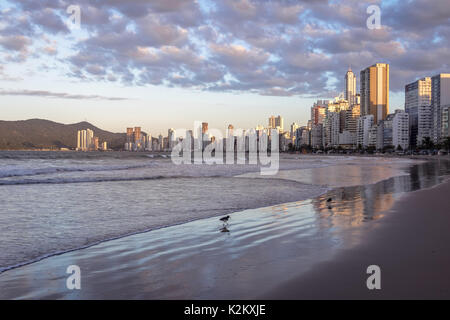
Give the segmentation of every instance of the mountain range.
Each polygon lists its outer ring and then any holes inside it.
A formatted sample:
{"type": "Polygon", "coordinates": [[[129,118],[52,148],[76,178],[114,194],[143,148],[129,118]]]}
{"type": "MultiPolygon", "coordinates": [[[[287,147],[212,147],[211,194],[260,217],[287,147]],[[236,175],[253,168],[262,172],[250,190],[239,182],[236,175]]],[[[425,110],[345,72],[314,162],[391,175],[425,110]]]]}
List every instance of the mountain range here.
{"type": "Polygon", "coordinates": [[[77,140],[77,131],[80,130],[90,129],[94,131],[94,135],[98,137],[100,143],[106,141],[109,148],[116,150],[123,148],[126,138],[126,133],[114,133],[103,130],[87,122],[82,122],[71,124],[64,124],[42,119],[31,119],[20,121],[0,121],[0,149],[16,150],[25,149],[49,149],[72,148],[76,148],[77,140]]]}

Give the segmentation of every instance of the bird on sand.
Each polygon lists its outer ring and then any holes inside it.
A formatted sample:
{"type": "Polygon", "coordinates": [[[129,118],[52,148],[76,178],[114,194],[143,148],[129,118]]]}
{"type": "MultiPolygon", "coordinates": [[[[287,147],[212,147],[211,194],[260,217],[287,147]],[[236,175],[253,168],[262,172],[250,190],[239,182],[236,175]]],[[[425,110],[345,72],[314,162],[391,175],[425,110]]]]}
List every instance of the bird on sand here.
{"type": "Polygon", "coordinates": [[[327,202],[331,202],[332,200],[332,198],[328,198],[327,201],[327,202]]]}

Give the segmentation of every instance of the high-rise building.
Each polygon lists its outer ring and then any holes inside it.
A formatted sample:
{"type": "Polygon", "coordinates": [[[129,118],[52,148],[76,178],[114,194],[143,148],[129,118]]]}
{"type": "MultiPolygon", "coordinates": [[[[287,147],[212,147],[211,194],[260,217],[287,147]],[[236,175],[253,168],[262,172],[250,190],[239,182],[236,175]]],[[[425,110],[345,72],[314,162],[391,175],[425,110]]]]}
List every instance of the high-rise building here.
{"type": "Polygon", "coordinates": [[[283,132],[284,130],[284,123],[283,118],[279,115],[276,117],[272,115],[268,120],[268,128],[271,129],[278,129],[279,132],[283,132]]]}
{"type": "Polygon", "coordinates": [[[323,124],[321,123],[312,126],[311,133],[311,146],[314,148],[322,148],[323,146],[323,124]]]}
{"type": "Polygon", "coordinates": [[[396,110],[393,120],[392,124],[392,128],[393,134],[392,132],[393,146],[396,148],[400,147],[404,150],[409,148],[409,114],[401,110],[396,110]]]}
{"type": "Polygon", "coordinates": [[[345,128],[346,117],[346,113],[349,108],[349,104],[347,100],[342,99],[342,97],[336,97],[334,100],[329,102],[326,108],[325,117],[323,124],[324,136],[324,146],[339,146],[339,133],[342,133],[345,128]]]}
{"type": "Polygon", "coordinates": [[[135,127],[134,130],[134,142],[135,144],[140,143],[141,143],[141,127],[135,127]]]}
{"type": "Polygon", "coordinates": [[[146,134],[141,131],[141,127],[133,127],[135,128],[128,127],[126,133],[126,142],[123,148],[127,151],[140,151],[147,150],[148,148],[148,138],[146,134]]]}
{"type": "Polygon", "coordinates": [[[276,128],[279,128],[280,132],[283,132],[284,130],[284,123],[283,119],[279,114],[275,119],[275,124],[276,128]]]}
{"type": "Polygon", "coordinates": [[[370,115],[361,116],[357,121],[357,146],[365,147],[369,146],[369,131],[373,125],[374,123],[374,116],[370,114],[370,115]]]}
{"type": "Polygon", "coordinates": [[[97,150],[98,148],[98,139],[99,138],[94,137],[94,133],[91,129],[87,129],[85,130],[81,130],[77,132],[77,147],[76,149],[80,151],[88,151],[97,150]],[[97,139],[97,149],[95,148],[96,146],[95,142],[96,142],[95,138],[97,139]]]}
{"type": "Polygon", "coordinates": [[[147,134],[145,141],[145,150],[150,151],[152,151],[152,138],[151,134],[147,134]]]}
{"type": "Polygon", "coordinates": [[[360,76],[361,113],[363,116],[368,115],[373,115],[375,124],[382,120],[384,120],[389,112],[389,64],[377,63],[361,71],[360,76]]]}
{"type": "Polygon", "coordinates": [[[377,126],[378,131],[377,140],[377,149],[383,149],[387,147],[393,147],[393,119],[395,115],[396,114],[391,114],[387,115],[386,119],[379,122],[377,126]]]}
{"type": "Polygon", "coordinates": [[[299,125],[297,123],[293,122],[290,127],[290,136],[291,138],[295,137],[296,131],[299,127],[299,125]]]}
{"type": "Polygon", "coordinates": [[[304,126],[297,128],[295,134],[295,143],[296,147],[300,148],[301,147],[307,145],[307,146],[311,144],[310,141],[310,130],[308,127],[304,126]]]}
{"type": "Polygon", "coordinates": [[[271,129],[275,129],[276,125],[275,124],[275,115],[274,117],[273,115],[269,117],[268,122],[268,128],[271,129]]]}
{"type": "Polygon", "coordinates": [[[76,150],[79,151],[77,150],[82,150],[82,131],[78,131],[77,134],[77,146],[76,150]]]}
{"type": "Polygon", "coordinates": [[[134,139],[134,129],[129,127],[128,129],[127,127],[126,135],[127,139],[126,142],[128,143],[132,143],[134,139]]]}
{"type": "Polygon", "coordinates": [[[344,97],[348,102],[350,106],[357,103],[356,102],[356,77],[354,73],[352,71],[350,67],[345,76],[345,86],[344,97]]]}
{"type": "Polygon", "coordinates": [[[346,116],[345,123],[345,130],[355,133],[356,133],[357,125],[357,120],[360,116],[360,105],[358,104],[354,104],[347,110],[346,111],[345,118],[346,116]]]}
{"type": "Polygon", "coordinates": [[[449,129],[450,125],[450,106],[445,106],[442,110],[442,127],[441,132],[442,138],[445,138],[450,137],[450,133],[449,129]]]}
{"type": "Polygon", "coordinates": [[[175,130],[173,128],[169,128],[171,129],[168,129],[168,146],[169,150],[172,150],[175,145],[176,141],[175,130]]]}
{"type": "Polygon", "coordinates": [[[406,85],[405,88],[405,110],[409,115],[410,125],[409,123],[410,135],[410,142],[412,147],[422,144],[424,138],[428,137],[432,138],[432,125],[431,98],[431,77],[426,77],[406,85]]]}
{"type": "Polygon", "coordinates": [[[431,78],[431,109],[433,120],[433,143],[440,143],[443,136],[442,131],[443,124],[442,123],[442,116],[443,112],[446,108],[450,106],[450,74],[446,74],[442,73],[431,78]]]}
{"type": "Polygon", "coordinates": [[[368,141],[367,146],[376,148],[377,147],[378,129],[378,125],[374,124],[369,128],[368,133],[368,141]]]}
{"type": "Polygon", "coordinates": [[[208,131],[208,123],[204,122],[202,122],[202,134],[206,134],[208,131]]]}
{"type": "Polygon", "coordinates": [[[159,151],[163,151],[164,149],[164,140],[162,135],[160,134],[158,137],[158,149],[159,151]]]}
{"type": "Polygon", "coordinates": [[[232,137],[234,134],[234,126],[231,124],[228,125],[228,130],[227,135],[232,137]]]}
{"type": "Polygon", "coordinates": [[[318,101],[314,103],[313,107],[311,107],[311,120],[312,124],[310,125],[315,125],[323,123],[325,116],[326,110],[328,106],[329,101],[327,100],[318,100],[318,101]]]}

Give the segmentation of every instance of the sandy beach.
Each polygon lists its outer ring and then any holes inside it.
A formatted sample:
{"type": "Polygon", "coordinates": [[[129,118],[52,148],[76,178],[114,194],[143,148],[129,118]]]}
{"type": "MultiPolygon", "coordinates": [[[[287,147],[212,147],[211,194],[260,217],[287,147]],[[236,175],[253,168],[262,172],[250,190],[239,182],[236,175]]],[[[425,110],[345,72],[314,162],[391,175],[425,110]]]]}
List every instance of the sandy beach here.
{"type": "Polygon", "coordinates": [[[450,223],[450,179],[435,187],[410,193],[399,200],[384,218],[375,222],[374,228],[367,230],[365,241],[356,247],[349,250],[343,250],[330,261],[315,266],[313,270],[280,286],[263,297],[269,299],[450,299],[450,235],[449,231],[450,223]],[[366,281],[369,276],[366,272],[367,266],[376,264],[381,268],[381,290],[367,290],[366,281]]]}

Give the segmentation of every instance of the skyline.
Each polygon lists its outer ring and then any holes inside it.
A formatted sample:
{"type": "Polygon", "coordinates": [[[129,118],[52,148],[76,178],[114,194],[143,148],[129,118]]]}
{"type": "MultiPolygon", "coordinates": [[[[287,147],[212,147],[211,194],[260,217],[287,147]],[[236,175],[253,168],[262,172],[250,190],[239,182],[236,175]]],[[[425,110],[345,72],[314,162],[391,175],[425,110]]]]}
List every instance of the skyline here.
{"type": "Polygon", "coordinates": [[[420,78],[448,71],[450,58],[449,40],[450,26],[448,16],[450,5],[445,1],[436,1],[436,5],[422,10],[428,3],[418,0],[407,4],[396,1],[376,1],[381,9],[381,29],[370,30],[366,26],[367,8],[373,1],[330,1],[329,8],[327,1],[286,3],[263,2],[259,7],[250,1],[225,1],[215,5],[208,1],[153,1],[149,3],[116,1],[107,6],[77,1],[81,8],[81,30],[69,30],[66,25],[68,1],[39,3],[38,7],[34,1],[6,1],[0,4],[1,19],[0,28],[0,94],[6,110],[2,111],[2,120],[20,120],[39,118],[65,123],[74,123],[86,120],[112,132],[122,132],[124,127],[133,124],[154,135],[165,132],[169,127],[182,128],[191,126],[194,121],[208,121],[212,127],[225,128],[230,124],[244,128],[264,125],[269,115],[282,115],[286,125],[296,122],[304,126],[309,118],[310,107],[319,99],[332,99],[344,90],[344,75],[350,65],[357,78],[357,92],[359,92],[360,71],[375,63],[389,63],[391,67],[390,111],[404,107],[404,86],[420,78]],[[221,79],[213,82],[213,75],[221,79]],[[235,23],[244,19],[246,23],[235,23]]]}

